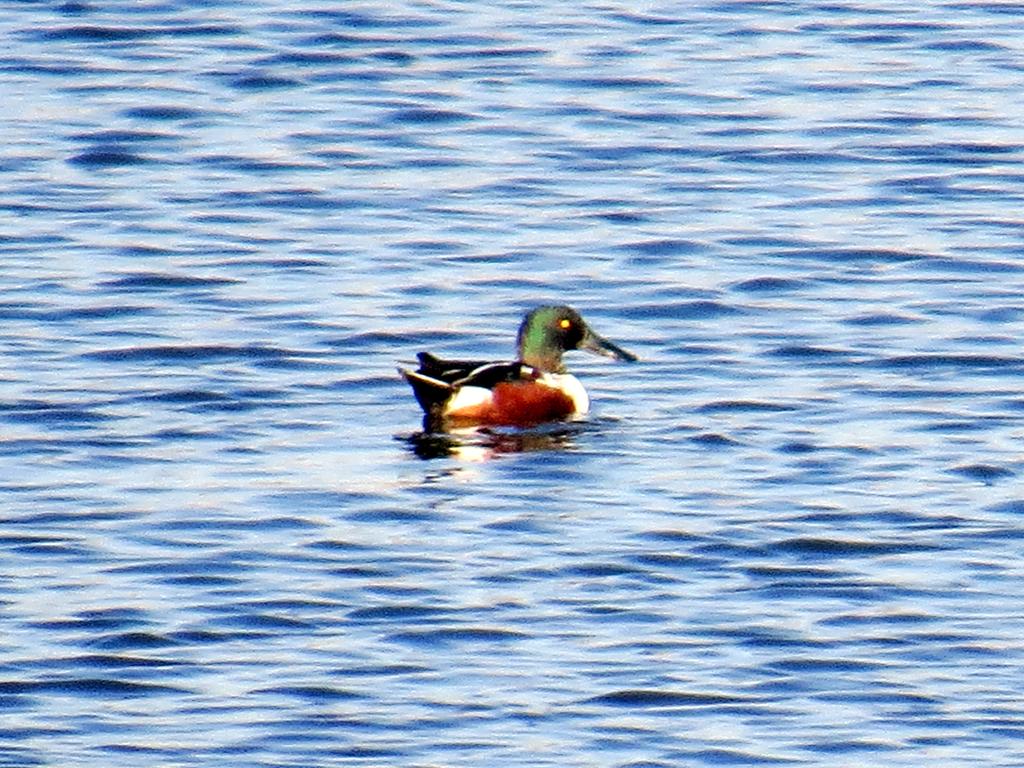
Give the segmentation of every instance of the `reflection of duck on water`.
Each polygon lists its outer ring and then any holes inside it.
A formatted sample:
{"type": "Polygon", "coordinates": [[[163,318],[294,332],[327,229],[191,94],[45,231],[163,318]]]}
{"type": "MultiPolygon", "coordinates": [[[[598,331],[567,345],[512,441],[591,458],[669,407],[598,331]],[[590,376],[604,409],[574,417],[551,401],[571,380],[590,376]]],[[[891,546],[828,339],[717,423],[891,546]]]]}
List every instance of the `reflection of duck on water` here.
{"type": "Polygon", "coordinates": [[[509,454],[571,449],[574,445],[574,438],[582,426],[563,426],[556,429],[504,430],[499,431],[485,428],[466,434],[452,434],[433,432],[420,432],[401,438],[407,442],[412,452],[422,459],[453,458],[469,461],[484,461],[503,454],[509,454]]]}

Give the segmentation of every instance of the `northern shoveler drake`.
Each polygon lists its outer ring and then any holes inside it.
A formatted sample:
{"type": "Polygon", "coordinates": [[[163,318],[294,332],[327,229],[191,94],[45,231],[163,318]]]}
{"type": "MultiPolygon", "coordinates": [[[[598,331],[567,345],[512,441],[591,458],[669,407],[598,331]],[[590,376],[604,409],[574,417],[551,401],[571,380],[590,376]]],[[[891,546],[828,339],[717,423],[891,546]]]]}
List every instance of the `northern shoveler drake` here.
{"type": "Polygon", "coordinates": [[[635,361],[638,357],[591,331],[577,311],[567,306],[540,306],[526,315],[518,331],[518,358],[511,362],[491,362],[467,360],[443,360],[427,352],[418,353],[419,367],[416,371],[399,368],[399,372],[412,387],[417,400],[425,413],[425,428],[430,431],[451,427],[492,426],[529,426],[585,414],[589,409],[589,396],[577,378],[566,372],[562,359],[563,352],[579,349],[625,361],[635,361]]]}

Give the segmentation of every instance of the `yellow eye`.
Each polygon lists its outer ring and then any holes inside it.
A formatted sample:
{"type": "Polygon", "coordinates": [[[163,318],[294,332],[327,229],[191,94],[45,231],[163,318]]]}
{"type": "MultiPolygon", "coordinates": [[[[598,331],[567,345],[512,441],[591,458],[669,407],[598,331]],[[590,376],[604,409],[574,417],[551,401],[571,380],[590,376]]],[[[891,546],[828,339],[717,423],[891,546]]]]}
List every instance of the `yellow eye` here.
{"type": "Polygon", "coordinates": [[[569,319],[561,319],[559,322],[559,326],[563,329],[567,329],[571,327],[572,323],[569,319]]]}

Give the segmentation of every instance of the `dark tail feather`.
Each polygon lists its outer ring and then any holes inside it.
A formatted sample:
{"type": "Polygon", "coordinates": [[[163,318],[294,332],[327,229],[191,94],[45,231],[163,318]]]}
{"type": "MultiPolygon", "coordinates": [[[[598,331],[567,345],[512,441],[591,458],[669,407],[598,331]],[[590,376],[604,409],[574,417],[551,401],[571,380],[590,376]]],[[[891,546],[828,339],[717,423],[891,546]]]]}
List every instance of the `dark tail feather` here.
{"type": "Polygon", "coordinates": [[[415,371],[399,368],[399,372],[410,385],[418,402],[427,416],[438,416],[444,404],[451,396],[454,390],[452,386],[445,382],[415,371]]]}

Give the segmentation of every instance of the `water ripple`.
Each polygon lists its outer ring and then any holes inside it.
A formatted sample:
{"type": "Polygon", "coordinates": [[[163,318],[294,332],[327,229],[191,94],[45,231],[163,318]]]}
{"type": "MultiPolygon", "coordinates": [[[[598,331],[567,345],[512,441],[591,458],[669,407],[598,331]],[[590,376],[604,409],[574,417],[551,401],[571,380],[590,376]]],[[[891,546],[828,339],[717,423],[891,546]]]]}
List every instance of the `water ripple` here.
{"type": "Polygon", "coordinates": [[[216,7],[161,4],[26,3],[6,14],[0,77],[7,93],[0,192],[5,367],[0,375],[3,626],[0,648],[1,765],[345,765],[658,766],[728,764],[1022,765],[1015,682],[1024,668],[1018,587],[1022,285],[1019,88],[1019,6],[983,2],[893,9],[845,0],[817,6],[739,2],[642,8],[441,3],[298,8],[275,2],[216,7]],[[425,348],[456,359],[501,359],[513,354],[523,311],[545,302],[576,304],[597,331],[641,355],[631,367],[571,351],[564,360],[592,398],[587,417],[547,429],[423,435],[418,407],[393,367],[425,348]]]}

